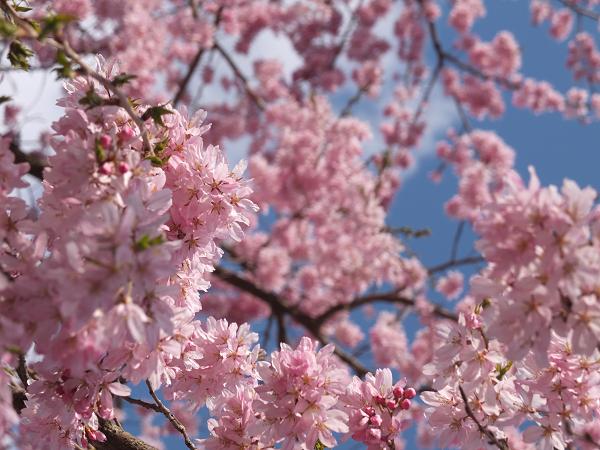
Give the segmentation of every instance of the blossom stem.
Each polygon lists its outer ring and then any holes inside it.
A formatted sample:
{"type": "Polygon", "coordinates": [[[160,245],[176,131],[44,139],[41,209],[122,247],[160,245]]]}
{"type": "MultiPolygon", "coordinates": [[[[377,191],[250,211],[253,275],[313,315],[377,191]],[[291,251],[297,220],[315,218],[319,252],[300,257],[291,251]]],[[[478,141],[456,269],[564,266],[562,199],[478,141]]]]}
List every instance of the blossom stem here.
{"type": "Polygon", "coordinates": [[[159,410],[169,421],[178,432],[182,434],[186,445],[190,450],[196,450],[195,446],[188,435],[186,430],[184,426],[164,404],[158,397],[155,392],[148,380],[146,380],[146,384],[148,388],[149,392],[153,399],[156,405],[159,410]]]}

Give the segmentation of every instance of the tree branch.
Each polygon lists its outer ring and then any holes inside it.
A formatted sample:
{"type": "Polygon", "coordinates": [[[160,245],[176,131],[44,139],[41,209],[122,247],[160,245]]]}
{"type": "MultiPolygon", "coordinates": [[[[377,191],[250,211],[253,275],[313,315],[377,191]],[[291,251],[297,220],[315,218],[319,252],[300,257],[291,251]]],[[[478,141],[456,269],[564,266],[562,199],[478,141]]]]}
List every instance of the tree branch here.
{"type": "Polygon", "coordinates": [[[431,267],[427,269],[430,275],[436,273],[444,271],[450,268],[460,266],[467,265],[484,263],[485,259],[480,256],[475,256],[473,257],[467,257],[460,259],[452,259],[444,263],[437,265],[431,267]]]}
{"type": "Polygon", "coordinates": [[[186,445],[190,450],[196,450],[196,448],[189,437],[184,426],[173,414],[161,401],[156,394],[149,381],[146,379],[146,384],[148,388],[149,392],[156,404],[159,410],[169,421],[178,432],[182,434],[186,445]]]}
{"type": "Polygon", "coordinates": [[[147,402],[143,400],[130,397],[119,397],[128,403],[143,407],[144,408],[152,410],[156,412],[162,413],[161,409],[155,404],[147,402]]]}
{"type": "MultiPolygon", "coordinates": [[[[272,292],[266,291],[257,286],[252,282],[225,268],[217,266],[213,274],[222,281],[230,285],[250,294],[268,304],[275,315],[288,315],[307,330],[317,339],[325,345],[330,342],[321,334],[320,329],[321,322],[305,314],[296,308],[291,308],[285,305],[285,301],[276,294],[272,292]]],[[[359,361],[336,346],[335,353],[338,357],[348,364],[359,376],[363,376],[369,371],[359,361]]]]}
{"type": "Polygon", "coordinates": [[[248,81],[246,77],[241,71],[232,58],[216,40],[214,43],[214,49],[223,57],[234,73],[236,77],[242,85],[247,95],[260,110],[264,110],[265,106],[263,101],[252,89],[249,85],[248,81]]]}
{"type": "Polygon", "coordinates": [[[469,404],[468,399],[462,387],[463,386],[459,386],[459,390],[463,401],[465,406],[465,411],[468,416],[473,420],[481,434],[485,435],[488,439],[490,444],[495,445],[498,449],[503,450],[510,450],[506,440],[499,440],[494,434],[494,433],[481,424],[474,414],[469,404]]]}
{"type": "MultiPolygon", "coordinates": [[[[174,98],[172,102],[175,107],[182,99],[186,91],[188,85],[201,60],[204,53],[207,49],[204,47],[200,47],[189,66],[185,76],[181,82],[174,98]]],[[[216,28],[219,25],[221,18],[223,8],[221,7],[216,12],[213,24],[216,28]]],[[[189,0],[192,11],[195,19],[198,19],[197,5],[195,0],[189,0]]]]}
{"type": "MultiPolygon", "coordinates": [[[[321,324],[328,320],[337,313],[346,310],[352,310],[365,305],[379,302],[386,303],[399,304],[407,306],[414,307],[416,303],[414,299],[401,296],[395,291],[385,292],[377,293],[355,298],[352,302],[345,304],[339,304],[334,306],[319,316],[316,320],[321,324]]],[[[456,314],[439,306],[435,305],[433,312],[438,317],[454,321],[459,320],[456,314]]]]}
{"type": "Polygon", "coordinates": [[[105,442],[101,442],[93,441],[93,447],[97,450],[158,450],[157,448],[148,444],[124,430],[115,422],[99,418],[100,430],[107,438],[105,442]]]}
{"type": "Polygon", "coordinates": [[[577,14],[583,16],[587,17],[597,22],[600,20],[600,14],[592,10],[583,7],[579,5],[574,1],[570,0],[559,0],[557,1],[570,9],[577,14]]]}

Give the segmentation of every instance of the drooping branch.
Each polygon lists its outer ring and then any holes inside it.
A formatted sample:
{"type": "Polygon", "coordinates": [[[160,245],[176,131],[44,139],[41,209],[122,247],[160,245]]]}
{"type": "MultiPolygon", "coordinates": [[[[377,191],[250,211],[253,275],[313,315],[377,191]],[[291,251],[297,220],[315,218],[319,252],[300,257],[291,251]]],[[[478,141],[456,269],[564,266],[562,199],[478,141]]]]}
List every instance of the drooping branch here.
{"type": "Polygon", "coordinates": [[[428,272],[430,275],[444,271],[450,268],[467,265],[480,264],[485,262],[484,258],[480,256],[474,256],[472,257],[467,257],[459,259],[452,259],[448,261],[428,268],[428,272]]]}
{"type": "MultiPolygon", "coordinates": [[[[267,304],[275,315],[288,315],[296,322],[301,325],[315,337],[325,345],[329,343],[329,340],[323,336],[320,330],[321,322],[305,314],[296,308],[288,307],[285,301],[276,294],[262,289],[252,282],[225,268],[218,266],[214,270],[214,275],[224,282],[243,291],[252,295],[267,304]]],[[[364,376],[368,371],[358,360],[338,347],[336,347],[335,352],[337,356],[345,362],[360,376],[364,376]]]]}
{"type": "MultiPolygon", "coordinates": [[[[200,47],[192,60],[184,77],[180,83],[177,92],[173,99],[172,105],[177,106],[185,94],[188,86],[204,54],[208,49],[204,47],[200,47]]],[[[213,24],[216,28],[219,24],[221,19],[223,7],[221,7],[216,12],[213,24]]],[[[190,0],[190,5],[194,18],[198,18],[197,5],[195,0],[190,0]]]]}
{"type": "MultiPolygon", "coordinates": [[[[416,303],[415,299],[410,298],[399,295],[397,291],[393,291],[389,292],[383,292],[371,294],[355,298],[352,302],[345,304],[339,304],[334,306],[319,316],[316,320],[320,323],[324,323],[334,315],[339,312],[347,310],[352,310],[365,305],[379,302],[403,305],[407,306],[414,307],[416,303]]],[[[435,305],[433,310],[433,314],[441,318],[455,321],[459,320],[456,314],[439,306],[435,305]]]]}
{"type": "Polygon", "coordinates": [[[146,379],[146,384],[150,394],[159,410],[169,421],[178,432],[183,436],[186,446],[191,450],[196,450],[195,446],[192,442],[184,426],[174,415],[162,402],[158,397],[154,391],[149,381],[146,379]]]}
{"type": "Polygon", "coordinates": [[[252,101],[260,111],[265,109],[264,102],[258,95],[250,86],[247,78],[241,71],[241,70],[226,50],[221,46],[219,42],[215,41],[213,47],[225,60],[242,86],[247,95],[252,101]]]}

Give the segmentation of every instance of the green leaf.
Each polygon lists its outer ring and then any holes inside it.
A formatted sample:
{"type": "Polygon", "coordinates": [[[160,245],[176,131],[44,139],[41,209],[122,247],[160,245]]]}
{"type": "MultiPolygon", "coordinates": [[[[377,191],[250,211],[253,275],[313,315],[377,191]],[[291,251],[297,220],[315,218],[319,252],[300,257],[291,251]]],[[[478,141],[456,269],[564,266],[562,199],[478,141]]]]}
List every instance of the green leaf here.
{"type": "Polygon", "coordinates": [[[12,97],[2,95],[4,96],[0,96],[0,104],[2,104],[8,102],[12,100],[12,97]]]}
{"type": "Polygon", "coordinates": [[[58,32],[68,23],[76,19],[74,16],[67,14],[54,14],[46,17],[42,20],[42,26],[38,36],[40,40],[50,35],[58,32]]]}
{"type": "Polygon", "coordinates": [[[321,440],[317,440],[317,441],[314,448],[316,450],[324,450],[328,449],[319,441],[321,440]]]}
{"type": "Polygon", "coordinates": [[[89,109],[100,106],[105,104],[105,100],[100,96],[96,93],[94,88],[90,87],[86,92],[85,96],[80,99],[79,104],[87,106],[87,109],[89,109]]]}
{"type": "Polygon", "coordinates": [[[30,70],[30,65],[28,59],[33,56],[33,52],[27,47],[19,41],[15,40],[10,44],[8,56],[10,62],[13,67],[20,68],[26,71],[30,70]]]}
{"type": "Polygon", "coordinates": [[[161,126],[165,126],[162,117],[163,115],[172,114],[173,112],[165,107],[165,105],[158,105],[160,106],[151,107],[146,110],[142,116],[142,120],[146,121],[151,118],[152,118],[155,123],[161,126]]]}
{"type": "Polygon", "coordinates": [[[32,8],[27,6],[17,5],[16,4],[12,7],[18,12],[28,12],[32,10],[32,8]]]}
{"type": "Polygon", "coordinates": [[[151,239],[148,235],[143,235],[135,244],[135,251],[139,252],[144,251],[154,246],[160,245],[164,243],[164,239],[162,235],[159,235],[151,239]]]}
{"type": "Polygon", "coordinates": [[[506,374],[511,368],[513,364],[513,362],[509,360],[504,366],[500,363],[496,364],[496,371],[498,374],[496,377],[500,382],[506,374]]]}
{"type": "Polygon", "coordinates": [[[56,56],[56,62],[58,66],[54,70],[57,74],[57,79],[66,78],[72,78],[74,72],[72,66],[70,59],[68,58],[63,50],[58,50],[56,56]]]}
{"type": "Polygon", "coordinates": [[[169,142],[168,136],[162,140],[154,145],[154,149],[155,153],[160,155],[166,148],[168,146],[169,142]]]}
{"type": "Polygon", "coordinates": [[[114,85],[118,87],[130,82],[132,80],[136,78],[138,76],[134,75],[125,73],[121,73],[113,78],[112,83],[114,85]]]}
{"type": "Polygon", "coordinates": [[[101,144],[100,143],[99,139],[96,139],[94,148],[95,152],[96,159],[98,163],[103,163],[106,159],[106,154],[105,150],[101,144]]]}
{"type": "Polygon", "coordinates": [[[163,159],[160,158],[160,157],[153,155],[147,157],[147,159],[151,162],[153,166],[158,167],[162,167],[164,163],[163,159]]]}
{"type": "Polygon", "coordinates": [[[16,33],[18,29],[18,27],[13,23],[9,21],[2,19],[0,19],[0,35],[4,36],[5,37],[13,37],[16,33]]]}

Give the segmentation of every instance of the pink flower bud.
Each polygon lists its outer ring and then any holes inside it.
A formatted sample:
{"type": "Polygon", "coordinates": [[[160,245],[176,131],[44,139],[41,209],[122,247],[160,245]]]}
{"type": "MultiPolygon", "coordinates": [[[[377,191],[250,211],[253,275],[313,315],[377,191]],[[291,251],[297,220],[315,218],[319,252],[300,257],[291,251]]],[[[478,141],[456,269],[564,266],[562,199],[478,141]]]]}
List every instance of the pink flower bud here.
{"type": "Polygon", "coordinates": [[[372,416],[376,414],[375,409],[372,407],[369,406],[364,408],[364,412],[369,416],[372,416]]]}
{"type": "Polygon", "coordinates": [[[106,149],[107,149],[111,146],[112,140],[112,138],[108,135],[104,134],[99,138],[99,142],[102,147],[106,149]]]}
{"type": "Polygon", "coordinates": [[[393,400],[388,400],[386,403],[387,408],[389,408],[391,410],[395,409],[397,407],[397,403],[393,400]]]}
{"type": "Polygon", "coordinates": [[[382,406],[386,404],[386,400],[385,398],[381,396],[377,396],[376,398],[375,396],[375,402],[380,405],[382,405],[382,406]]]}
{"type": "Polygon", "coordinates": [[[134,134],[134,130],[130,127],[131,126],[125,125],[121,130],[118,135],[120,140],[124,142],[126,142],[133,138],[135,133],[134,134]]]}
{"type": "Polygon", "coordinates": [[[411,401],[408,399],[404,399],[400,404],[400,408],[404,410],[408,410],[409,409],[411,405],[411,401]]]}
{"type": "Polygon", "coordinates": [[[118,165],[118,169],[121,174],[127,173],[129,171],[129,167],[127,163],[123,162],[120,162],[118,165]]]}
{"type": "Polygon", "coordinates": [[[393,390],[393,394],[396,399],[402,398],[404,395],[404,390],[402,387],[398,386],[395,386],[393,390]]]}
{"type": "Polygon", "coordinates": [[[114,164],[111,162],[106,162],[101,165],[99,170],[100,172],[101,173],[105,175],[111,175],[113,172],[114,168],[114,164]]]}
{"type": "Polygon", "coordinates": [[[413,388],[407,388],[404,393],[404,397],[407,399],[411,399],[415,397],[416,397],[416,390],[413,388]]]}
{"type": "Polygon", "coordinates": [[[372,415],[374,416],[370,417],[370,423],[375,426],[377,427],[381,426],[382,422],[382,420],[381,416],[377,415],[372,415]]]}

